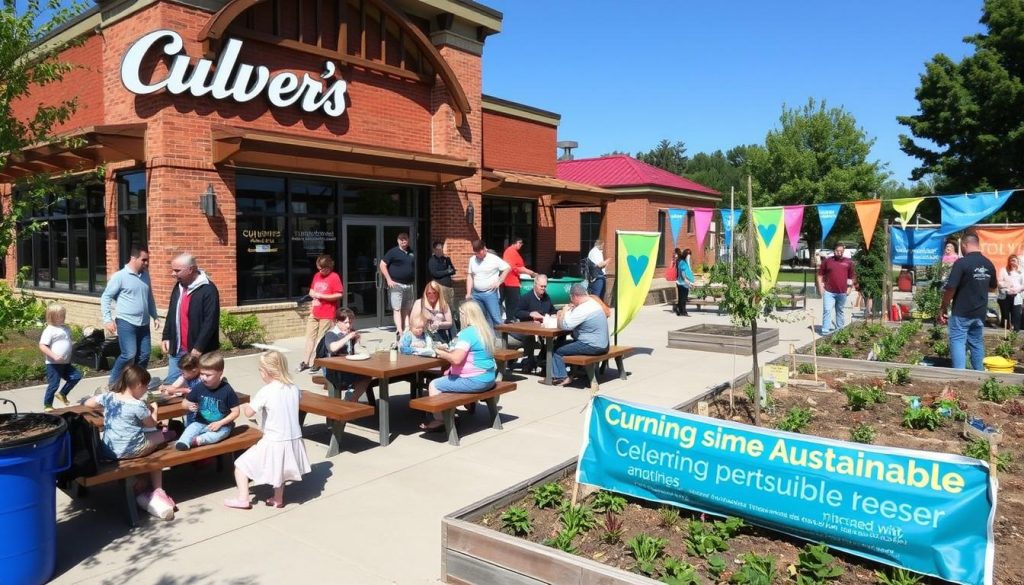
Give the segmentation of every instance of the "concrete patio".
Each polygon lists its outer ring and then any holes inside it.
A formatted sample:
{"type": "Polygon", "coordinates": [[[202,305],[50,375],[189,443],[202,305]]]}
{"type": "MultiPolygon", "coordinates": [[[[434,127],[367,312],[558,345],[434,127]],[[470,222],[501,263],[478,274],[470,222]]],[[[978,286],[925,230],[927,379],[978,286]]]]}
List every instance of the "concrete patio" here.
{"type": "MultiPolygon", "coordinates": [[[[53,583],[131,584],[270,584],[300,581],[306,583],[411,584],[440,582],[440,517],[577,455],[588,389],[547,387],[517,373],[518,390],[501,398],[504,431],[489,429],[483,409],[460,422],[461,447],[448,446],[442,434],[421,434],[415,427],[423,418],[407,408],[407,384],[393,388],[392,445],[382,449],[377,443],[376,420],[349,424],[343,452],[325,460],[329,435],[321,418],[310,416],[306,425],[306,445],[314,469],[302,482],[286,488],[287,507],[275,510],[261,504],[248,511],[226,509],[221,501],[233,493],[231,474],[185,466],[165,473],[165,488],[178,503],[176,519],[168,523],[144,516],[140,528],[129,530],[116,484],[94,489],[88,498],[74,501],[58,491],[57,569],[53,583]]],[[[712,312],[692,312],[689,318],[674,316],[667,305],[645,306],[619,339],[619,344],[637,347],[637,353],[625,361],[629,380],[606,376],[601,393],[660,406],[673,406],[706,389],[749,370],[750,358],[666,348],[666,330],[702,323],[725,323],[729,320],[712,312]]],[[[782,311],[791,321],[765,324],[780,329],[779,346],[760,354],[763,362],[811,340],[808,314],[820,321],[820,301],[811,299],[805,311],[782,311]]],[[[259,387],[255,355],[229,359],[226,374],[236,389],[253,394],[259,387]]],[[[42,386],[4,393],[22,405],[39,408],[42,386]]],[[[101,379],[90,379],[72,394],[75,399],[94,389],[101,379]]],[[[293,350],[301,349],[301,339],[282,339],[275,344],[293,350]]],[[[301,388],[314,389],[308,374],[296,375],[301,388]]],[[[264,485],[253,490],[258,498],[269,497],[270,489],[264,485]]]]}

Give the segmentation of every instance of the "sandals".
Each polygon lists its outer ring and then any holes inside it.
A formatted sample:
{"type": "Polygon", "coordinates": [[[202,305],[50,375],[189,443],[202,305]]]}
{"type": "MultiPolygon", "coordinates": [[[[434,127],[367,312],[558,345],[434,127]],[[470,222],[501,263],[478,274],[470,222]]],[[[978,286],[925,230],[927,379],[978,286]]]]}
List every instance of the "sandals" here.
{"type": "Polygon", "coordinates": [[[430,423],[423,423],[419,425],[420,430],[424,432],[439,432],[444,430],[444,425],[443,421],[433,421],[430,423]]]}
{"type": "Polygon", "coordinates": [[[284,502],[278,502],[272,498],[267,498],[264,502],[267,506],[275,508],[282,508],[285,506],[284,502]]]}
{"type": "Polygon", "coordinates": [[[229,508],[249,510],[252,506],[248,500],[243,500],[236,498],[230,498],[224,500],[223,504],[229,508]]]}

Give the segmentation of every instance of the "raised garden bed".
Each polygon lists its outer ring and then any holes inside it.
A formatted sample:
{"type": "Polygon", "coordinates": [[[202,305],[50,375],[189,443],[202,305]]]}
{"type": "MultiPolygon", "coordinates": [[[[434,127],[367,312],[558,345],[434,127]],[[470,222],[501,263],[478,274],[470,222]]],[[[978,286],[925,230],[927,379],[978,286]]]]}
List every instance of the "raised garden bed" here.
{"type": "MultiPolygon", "coordinates": [[[[751,355],[752,351],[751,334],[750,329],[718,324],[701,324],[668,332],[668,348],[674,348],[742,355],[751,355]]],[[[778,329],[770,328],[758,328],[757,343],[759,352],[766,350],[777,345],[779,337],[778,329]]]]}
{"type": "MultiPolygon", "coordinates": [[[[450,581],[469,583],[652,583],[641,572],[670,582],[691,583],[687,580],[669,580],[681,567],[692,566],[700,583],[724,582],[771,559],[775,569],[773,583],[792,582],[792,571],[808,568],[807,542],[766,530],[745,526],[729,536],[730,527],[682,509],[661,507],[642,500],[627,499],[620,514],[611,514],[611,523],[621,522],[621,533],[615,543],[605,542],[609,514],[594,514],[596,525],[567,541],[555,542],[563,527],[557,506],[540,507],[537,494],[553,499],[559,488],[565,501],[573,491],[574,460],[444,518],[445,575],[450,581]],[[641,534],[664,541],[651,563],[641,563],[627,544],[641,534]],[[709,554],[698,544],[703,534],[723,536],[728,549],[709,554]],[[521,515],[517,526],[524,527],[522,516],[529,518],[531,531],[523,537],[512,536],[515,513],[521,515]],[[569,554],[554,547],[575,548],[577,554],[569,554]]],[[[802,417],[790,413],[795,409],[811,417],[800,432],[849,441],[854,430],[862,441],[871,435],[874,444],[979,456],[984,444],[971,443],[959,436],[963,423],[953,420],[957,408],[1002,430],[1003,439],[999,452],[1008,468],[1001,470],[994,531],[996,544],[995,583],[1024,583],[1024,486],[1020,467],[1024,460],[1024,397],[1019,396],[999,404],[979,397],[980,382],[964,380],[954,384],[913,379],[900,386],[902,374],[893,372],[889,383],[881,376],[852,375],[846,372],[821,372],[829,390],[809,391],[794,385],[771,392],[772,406],[763,414],[765,427],[785,426],[802,417]],[[908,428],[902,421],[914,396],[919,400],[918,411],[930,410],[929,420],[937,425],[934,430],[908,428]],[[948,403],[939,402],[940,395],[952,387],[957,395],[948,403]],[[949,411],[950,418],[937,413],[949,411]]],[[[833,565],[843,572],[828,583],[855,584],[880,582],[874,572],[892,575],[892,569],[860,558],[833,551],[833,565]]],[[[735,411],[730,411],[728,395],[719,391],[701,398],[707,402],[710,416],[748,423],[752,420],[752,405],[744,391],[735,392],[735,411]]],[[[612,497],[595,493],[580,496],[580,502],[589,506],[612,497]]],[[[985,396],[998,398],[995,387],[990,385],[985,396]]],[[[696,410],[697,398],[684,406],[683,410],[696,410]]]]}

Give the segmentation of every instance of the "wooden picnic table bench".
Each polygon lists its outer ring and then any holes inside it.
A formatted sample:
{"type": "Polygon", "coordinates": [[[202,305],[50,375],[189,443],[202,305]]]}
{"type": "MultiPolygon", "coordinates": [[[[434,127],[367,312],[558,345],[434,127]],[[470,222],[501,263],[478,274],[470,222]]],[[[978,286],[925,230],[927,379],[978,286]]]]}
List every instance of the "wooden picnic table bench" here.
{"type": "Polygon", "coordinates": [[[331,441],[326,457],[332,457],[340,451],[340,444],[346,423],[353,420],[375,415],[375,408],[370,405],[317,394],[303,390],[299,406],[300,413],[299,418],[301,427],[308,413],[324,416],[328,421],[328,425],[331,431],[331,441]]]}
{"type": "Polygon", "coordinates": [[[498,407],[498,400],[500,395],[516,390],[516,384],[511,382],[498,381],[492,389],[484,392],[477,393],[451,392],[418,398],[411,400],[408,406],[412,409],[432,413],[442,413],[449,445],[459,446],[459,438],[454,419],[455,409],[460,406],[466,406],[481,401],[485,402],[489,411],[492,427],[498,430],[502,429],[498,407]]]}
{"type": "Polygon", "coordinates": [[[494,352],[494,357],[497,368],[496,376],[499,381],[503,380],[505,374],[508,370],[508,363],[519,359],[524,354],[521,348],[514,349],[502,348],[496,348],[494,352]]]}
{"type": "Polygon", "coordinates": [[[598,391],[597,370],[597,365],[602,363],[602,372],[608,361],[614,359],[619,375],[620,379],[627,380],[627,372],[624,367],[624,358],[632,354],[634,348],[627,346],[611,346],[606,353],[598,355],[568,355],[563,358],[566,364],[584,367],[588,378],[588,383],[594,393],[598,391]]]}
{"type": "Polygon", "coordinates": [[[235,426],[229,436],[220,442],[191,448],[184,451],[175,450],[173,441],[166,444],[146,456],[101,464],[97,473],[91,476],[75,478],[75,483],[87,488],[115,481],[119,482],[126,501],[129,524],[133,527],[138,526],[138,514],[134,488],[137,476],[160,470],[219,456],[227,456],[230,461],[233,453],[247,449],[255,444],[262,436],[261,430],[245,425],[235,426]]]}

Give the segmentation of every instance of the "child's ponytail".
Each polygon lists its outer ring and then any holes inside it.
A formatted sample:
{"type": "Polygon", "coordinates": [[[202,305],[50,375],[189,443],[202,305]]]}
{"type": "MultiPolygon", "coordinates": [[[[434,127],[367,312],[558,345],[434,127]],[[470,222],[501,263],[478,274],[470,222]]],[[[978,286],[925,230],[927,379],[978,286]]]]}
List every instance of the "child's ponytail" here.
{"type": "Polygon", "coordinates": [[[275,351],[265,351],[260,356],[260,366],[274,379],[285,384],[291,385],[295,384],[288,374],[288,366],[286,358],[281,352],[275,351]]]}

